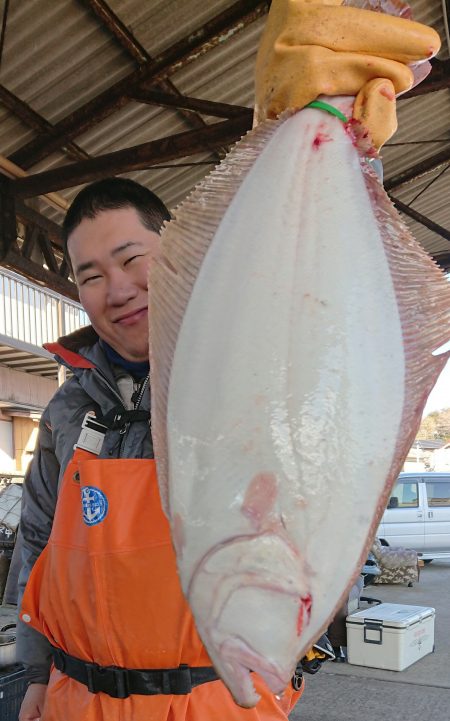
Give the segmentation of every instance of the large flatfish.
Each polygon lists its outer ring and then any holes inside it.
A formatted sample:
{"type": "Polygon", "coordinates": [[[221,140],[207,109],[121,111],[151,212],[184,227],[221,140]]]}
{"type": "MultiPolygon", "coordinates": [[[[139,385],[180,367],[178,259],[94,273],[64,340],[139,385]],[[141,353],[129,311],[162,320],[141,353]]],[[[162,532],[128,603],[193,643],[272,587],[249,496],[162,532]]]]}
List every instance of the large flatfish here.
{"type": "MultiPolygon", "coordinates": [[[[162,501],[170,521],[181,583],[210,658],[238,704],[248,707],[258,702],[249,671],[259,672],[272,691],[278,693],[287,685],[296,663],[329,622],[362,566],[394,481],[415,436],[425,401],[448,357],[432,353],[450,339],[450,285],[440,269],[411,236],[361,151],[351,125],[321,110],[309,108],[260,125],[237,144],[228,157],[189,195],[163,233],[161,258],[150,279],[153,431],[162,501]]],[[[351,115],[352,98],[327,99],[345,115],[351,115]]]]}

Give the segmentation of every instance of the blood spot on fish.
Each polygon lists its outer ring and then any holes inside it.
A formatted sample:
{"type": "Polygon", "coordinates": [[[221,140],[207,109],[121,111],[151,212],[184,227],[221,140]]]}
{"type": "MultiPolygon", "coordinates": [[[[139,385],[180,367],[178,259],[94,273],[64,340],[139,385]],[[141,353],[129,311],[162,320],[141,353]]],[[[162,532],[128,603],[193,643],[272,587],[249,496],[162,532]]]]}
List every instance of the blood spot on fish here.
{"type": "Polygon", "coordinates": [[[345,131],[350,138],[354,147],[358,150],[359,154],[370,158],[373,157],[378,157],[378,153],[373,145],[370,134],[367,129],[360,121],[353,118],[350,118],[348,122],[344,126],[345,131]]]}
{"type": "Polygon", "coordinates": [[[315,137],[312,144],[313,149],[318,150],[321,145],[325,142],[330,142],[331,138],[327,135],[323,133],[319,132],[318,132],[315,137]]]}
{"type": "Polygon", "coordinates": [[[254,476],[247,489],[241,510],[244,516],[248,518],[256,529],[260,528],[263,522],[267,519],[271,512],[278,494],[278,484],[277,479],[274,473],[262,472],[254,476]]]}
{"type": "Polygon", "coordinates": [[[181,558],[183,553],[183,549],[185,545],[185,535],[183,521],[181,515],[177,513],[174,515],[172,529],[172,535],[173,541],[177,555],[181,558]]]}
{"type": "Polygon", "coordinates": [[[310,619],[312,607],[312,598],[310,594],[306,594],[308,595],[300,597],[299,602],[299,609],[297,619],[297,635],[300,636],[304,627],[305,623],[308,623],[310,619]]]}

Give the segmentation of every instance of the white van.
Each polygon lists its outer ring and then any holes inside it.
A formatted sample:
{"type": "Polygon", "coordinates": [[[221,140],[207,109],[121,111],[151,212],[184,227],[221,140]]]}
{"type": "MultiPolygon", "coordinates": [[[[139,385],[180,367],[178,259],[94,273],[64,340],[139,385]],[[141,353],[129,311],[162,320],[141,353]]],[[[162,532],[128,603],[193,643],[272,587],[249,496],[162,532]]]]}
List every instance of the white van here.
{"type": "Polygon", "coordinates": [[[383,515],[377,534],[380,539],[384,539],[393,547],[411,548],[417,551],[419,556],[425,560],[444,558],[450,558],[450,474],[434,472],[400,473],[400,475],[393,488],[387,508],[383,515]]]}

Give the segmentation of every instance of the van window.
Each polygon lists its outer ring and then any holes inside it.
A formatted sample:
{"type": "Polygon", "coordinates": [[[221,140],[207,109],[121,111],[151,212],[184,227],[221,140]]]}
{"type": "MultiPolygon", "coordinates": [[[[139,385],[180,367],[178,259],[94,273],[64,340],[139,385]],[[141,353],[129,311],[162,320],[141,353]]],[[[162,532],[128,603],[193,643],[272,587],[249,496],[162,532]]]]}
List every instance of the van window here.
{"type": "Polygon", "coordinates": [[[390,500],[388,507],[407,508],[411,508],[418,507],[418,482],[399,482],[394,488],[391,494],[391,498],[397,498],[399,502],[392,503],[390,500]]]}
{"type": "Polygon", "coordinates": [[[427,481],[426,485],[428,504],[431,507],[450,507],[450,481],[440,482],[431,482],[427,481]]]}

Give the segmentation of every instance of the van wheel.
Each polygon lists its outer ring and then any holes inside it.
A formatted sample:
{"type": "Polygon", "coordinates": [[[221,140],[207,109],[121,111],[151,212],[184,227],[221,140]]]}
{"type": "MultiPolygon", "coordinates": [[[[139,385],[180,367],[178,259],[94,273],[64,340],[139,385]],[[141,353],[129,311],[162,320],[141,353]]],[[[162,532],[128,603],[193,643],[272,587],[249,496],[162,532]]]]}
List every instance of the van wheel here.
{"type": "Polygon", "coordinates": [[[427,565],[431,563],[433,559],[424,559],[424,564],[427,565]]]}

